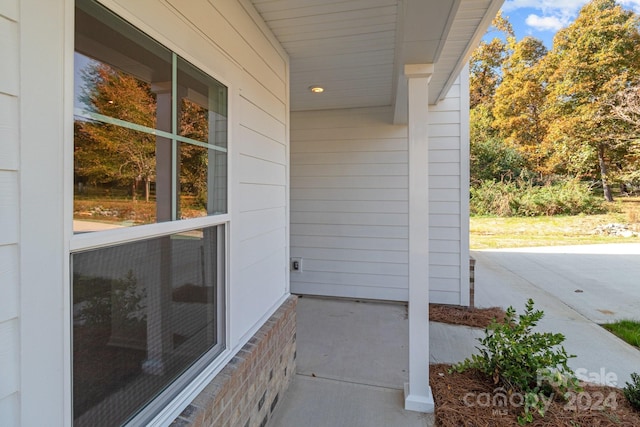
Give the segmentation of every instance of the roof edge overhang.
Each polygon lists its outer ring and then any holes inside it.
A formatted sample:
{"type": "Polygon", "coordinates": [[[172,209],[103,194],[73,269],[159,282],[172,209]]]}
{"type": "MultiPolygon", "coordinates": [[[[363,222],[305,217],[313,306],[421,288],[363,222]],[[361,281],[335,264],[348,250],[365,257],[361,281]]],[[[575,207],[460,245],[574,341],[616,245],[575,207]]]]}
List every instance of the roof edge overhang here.
{"type": "Polygon", "coordinates": [[[478,44],[505,0],[491,0],[474,31],[473,35],[461,49],[453,44],[447,44],[452,30],[460,16],[461,7],[466,0],[454,0],[451,4],[449,15],[436,51],[435,61],[431,58],[418,58],[415,51],[415,35],[411,31],[423,17],[419,13],[421,0],[406,0],[400,3],[401,10],[398,14],[398,20],[396,42],[396,52],[394,68],[394,86],[393,105],[394,115],[393,120],[394,124],[406,124],[408,117],[408,87],[404,69],[406,64],[429,63],[434,63],[434,74],[445,75],[444,84],[430,85],[429,98],[429,104],[434,105],[445,98],[451,87],[455,82],[474,49],[478,44]],[[456,56],[455,64],[446,66],[439,63],[440,58],[447,54],[456,56]]]}

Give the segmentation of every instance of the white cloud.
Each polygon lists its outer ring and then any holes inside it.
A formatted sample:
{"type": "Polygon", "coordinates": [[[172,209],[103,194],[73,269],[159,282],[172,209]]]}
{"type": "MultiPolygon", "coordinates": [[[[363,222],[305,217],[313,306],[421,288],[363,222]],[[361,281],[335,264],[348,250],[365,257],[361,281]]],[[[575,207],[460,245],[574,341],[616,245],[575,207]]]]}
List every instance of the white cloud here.
{"type": "Polygon", "coordinates": [[[556,32],[567,25],[569,23],[565,20],[563,20],[555,16],[550,16],[542,17],[534,14],[530,14],[524,22],[535,30],[542,31],[552,31],[556,32]]]}
{"type": "Polygon", "coordinates": [[[640,13],[640,0],[619,0],[618,2],[625,8],[633,10],[637,13],[640,13]]]}
{"type": "MultiPolygon", "coordinates": [[[[581,7],[589,1],[587,0],[507,0],[504,4],[502,8],[505,12],[525,8],[529,8],[541,11],[544,16],[548,16],[548,15],[560,17],[565,16],[575,16],[581,7]]],[[[624,0],[638,3],[640,0],[624,0]]]]}
{"type": "MultiPolygon", "coordinates": [[[[506,0],[502,7],[503,12],[508,16],[510,12],[518,12],[518,14],[524,14],[528,13],[525,23],[528,28],[526,31],[529,35],[538,32],[555,32],[569,25],[577,16],[581,8],[591,0],[506,0]]],[[[640,14],[640,0],[616,0],[623,8],[632,10],[640,14]]]]}
{"type": "MultiPolygon", "coordinates": [[[[573,19],[581,8],[590,1],[588,0],[506,0],[502,8],[505,13],[516,10],[526,8],[534,9],[540,11],[544,17],[551,16],[565,19],[569,18],[573,19]]],[[[624,8],[633,10],[637,13],[640,13],[640,0],[616,0],[624,8]]]]}
{"type": "MultiPolygon", "coordinates": [[[[504,4],[502,9],[508,16],[509,12],[521,9],[527,9],[538,12],[538,14],[529,14],[525,22],[533,31],[557,31],[566,26],[575,19],[580,8],[586,4],[589,0],[507,0],[504,4]]],[[[627,1],[640,2],[640,0],[622,0],[627,1]]]]}

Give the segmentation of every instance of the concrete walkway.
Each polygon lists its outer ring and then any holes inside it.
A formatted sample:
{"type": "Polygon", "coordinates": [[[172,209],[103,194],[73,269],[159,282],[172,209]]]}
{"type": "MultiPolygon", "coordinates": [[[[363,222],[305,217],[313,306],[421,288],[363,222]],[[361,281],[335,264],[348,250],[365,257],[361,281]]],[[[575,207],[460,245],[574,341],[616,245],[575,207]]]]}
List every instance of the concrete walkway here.
{"type": "Polygon", "coordinates": [[[494,273],[499,271],[503,281],[508,278],[515,276],[528,283],[538,291],[543,291],[562,301],[567,306],[596,323],[600,324],[622,319],[636,318],[640,320],[640,243],[636,244],[611,244],[510,249],[495,251],[475,251],[472,255],[482,260],[481,272],[485,268],[487,277],[481,279],[480,288],[481,295],[489,298],[498,296],[491,290],[496,287],[487,282],[489,271],[494,273]]]}
{"type": "MultiPolygon", "coordinates": [[[[309,297],[302,297],[298,302],[297,375],[269,423],[271,427],[393,427],[433,426],[433,416],[403,410],[403,385],[408,379],[408,324],[405,304],[349,301],[309,297]]],[[[570,366],[579,374],[592,380],[614,381],[622,387],[632,372],[640,371],[640,351],[612,335],[595,323],[622,317],[640,318],[640,245],[599,245],[593,246],[525,249],[498,251],[479,251],[472,253],[476,260],[476,306],[513,306],[521,313],[527,298],[533,298],[538,308],[546,312],[540,324],[541,331],[562,332],[566,336],[565,349],[579,357],[571,359],[570,366]]],[[[432,322],[430,326],[430,363],[453,363],[461,361],[475,351],[476,339],[484,334],[481,330],[432,322]]]]}
{"type": "Polygon", "coordinates": [[[633,372],[640,372],[640,351],[603,329],[599,324],[622,318],[640,319],[640,244],[616,244],[523,249],[494,251],[474,251],[472,255],[476,258],[476,306],[512,306],[521,312],[527,299],[532,297],[537,308],[546,312],[539,325],[540,330],[563,333],[566,337],[565,348],[571,354],[578,355],[568,363],[576,373],[596,379],[596,375],[615,373],[618,386],[623,386],[633,372]]]}

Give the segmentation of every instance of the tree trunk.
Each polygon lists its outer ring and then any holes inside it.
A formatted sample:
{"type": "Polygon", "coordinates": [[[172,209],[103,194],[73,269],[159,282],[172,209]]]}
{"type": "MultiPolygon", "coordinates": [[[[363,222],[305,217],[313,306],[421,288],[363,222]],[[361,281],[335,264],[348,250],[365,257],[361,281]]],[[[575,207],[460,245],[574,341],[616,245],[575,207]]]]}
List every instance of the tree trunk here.
{"type": "Polygon", "coordinates": [[[608,170],[605,159],[605,149],[604,144],[599,144],[598,149],[598,157],[603,187],[604,195],[605,199],[609,202],[613,202],[613,197],[608,182],[608,170]]]}
{"type": "Polygon", "coordinates": [[[149,178],[145,178],[145,201],[148,202],[149,202],[150,196],[150,180],[149,178]]]}
{"type": "Polygon", "coordinates": [[[620,182],[620,191],[621,195],[628,195],[628,188],[625,182],[620,182]]]}

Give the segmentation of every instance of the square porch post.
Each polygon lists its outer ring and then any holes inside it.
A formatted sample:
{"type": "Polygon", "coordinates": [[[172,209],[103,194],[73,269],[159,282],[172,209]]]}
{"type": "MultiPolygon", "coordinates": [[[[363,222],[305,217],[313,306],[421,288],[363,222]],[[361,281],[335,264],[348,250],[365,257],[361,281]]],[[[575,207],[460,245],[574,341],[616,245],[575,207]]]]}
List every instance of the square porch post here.
{"type": "Polygon", "coordinates": [[[428,240],[429,236],[428,186],[428,130],[429,126],[428,115],[428,96],[429,82],[434,69],[433,64],[407,64],[404,69],[405,75],[408,80],[408,120],[409,186],[409,294],[408,303],[409,337],[409,381],[405,386],[405,409],[422,412],[434,412],[434,403],[429,383],[429,262],[428,240]]]}

